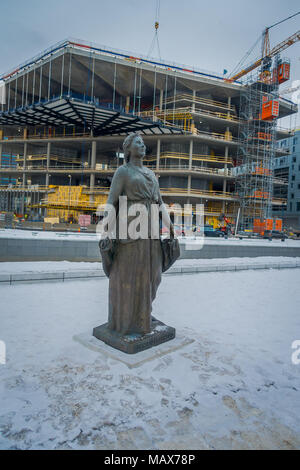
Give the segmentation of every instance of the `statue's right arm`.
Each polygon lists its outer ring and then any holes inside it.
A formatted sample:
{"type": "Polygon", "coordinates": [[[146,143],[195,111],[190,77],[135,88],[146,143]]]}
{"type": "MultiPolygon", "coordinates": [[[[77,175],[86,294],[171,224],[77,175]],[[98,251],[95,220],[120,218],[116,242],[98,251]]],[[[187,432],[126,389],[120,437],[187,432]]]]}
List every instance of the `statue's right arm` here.
{"type": "Polygon", "coordinates": [[[108,198],[105,205],[105,214],[107,226],[113,231],[115,227],[116,217],[116,209],[119,201],[119,197],[123,192],[125,184],[126,172],[125,167],[119,167],[115,173],[112,180],[109,193],[108,198]]]}
{"type": "Polygon", "coordinates": [[[114,174],[111,184],[109,193],[107,201],[107,204],[110,204],[116,206],[118,202],[119,198],[119,196],[123,193],[125,181],[126,174],[126,170],[124,166],[122,166],[118,168],[114,174]]]}

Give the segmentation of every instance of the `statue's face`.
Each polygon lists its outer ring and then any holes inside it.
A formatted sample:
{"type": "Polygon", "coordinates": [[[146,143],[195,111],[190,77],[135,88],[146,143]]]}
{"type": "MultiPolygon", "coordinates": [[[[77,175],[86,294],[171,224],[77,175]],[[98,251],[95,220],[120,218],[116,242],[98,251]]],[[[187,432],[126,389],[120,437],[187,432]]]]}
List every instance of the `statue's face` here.
{"type": "Polygon", "coordinates": [[[144,143],[142,137],[138,136],[136,136],[133,140],[131,145],[130,148],[130,152],[131,156],[135,157],[144,158],[146,150],[145,144],[144,143]]]}

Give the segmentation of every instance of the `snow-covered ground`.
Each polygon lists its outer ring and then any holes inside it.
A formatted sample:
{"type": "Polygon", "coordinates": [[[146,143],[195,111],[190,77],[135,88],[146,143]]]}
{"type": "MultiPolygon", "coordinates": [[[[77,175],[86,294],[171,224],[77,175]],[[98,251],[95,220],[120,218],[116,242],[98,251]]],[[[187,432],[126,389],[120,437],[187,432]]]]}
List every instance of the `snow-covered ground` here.
{"type": "MultiPolygon", "coordinates": [[[[102,262],[80,262],[58,261],[34,261],[32,262],[0,262],[0,274],[32,273],[49,272],[61,272],[84,271],[102,269],[102,262]]],[[[300,257],[268,257],[256,257],[252,258],[242,257],[202,259],[184,259],[176,261],[174,267],[197,266],[233,265],[270,264],[283,264],[290,261],[294,263],[300,261],[300,257]]]]}
{"type": "MultiPolygon", "coordinates": [[[[0,239],[3,238],[33,239],[43,239],[48,240],[52,239],[75,240],[82,240],[84,241],[97,240],[99,235],[95,233],[75,232],[62,232],[40,231],[15,229],[0,229],[0,239]]],[[[250,239],[246,238],[241,240],[239,238],[231,237],[227,239],[212,237],[204,237],[204,244],[210,244],[231,245],[236,244],[239,246],[267,246],[300,247],[300,240],[287,239],[283,242],[279,239],[273,239],[272,241],[261,239],[250,239]]],[[[191,239],[187,237],[179,238],[182,243],[187,242],[191,239]]]]}
{"type": "Polygon", "coordinates": [[[171,276],[164,277],[154,304],[154,316],[175,327],[177,331],[195,340],[192,344],[133,369],[118,361],[91,350],[73,340],[73,336],[85,332],[107,320],[107,279],[58,283],[0,286],[0,340],[5,341],[7,349],[7,364],[0,366],[0,448],[42,449],[67,448],[118,449],[273,448],[300,449],[300,365],[292,365],[291,358],[293,341],[300,338],[300,296],[299,283],[300,269],[285,270],[226,272],[171,276]]]}

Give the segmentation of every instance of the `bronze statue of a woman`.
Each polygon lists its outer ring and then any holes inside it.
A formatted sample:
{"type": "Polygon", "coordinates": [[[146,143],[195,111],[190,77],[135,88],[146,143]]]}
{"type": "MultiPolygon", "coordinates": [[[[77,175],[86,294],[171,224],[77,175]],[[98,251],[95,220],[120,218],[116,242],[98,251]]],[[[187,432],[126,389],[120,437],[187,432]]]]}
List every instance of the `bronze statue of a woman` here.
{"type": "Polygon", "coordinates": [[[163,223],[169,226],[173,241],[174,230],[168,214],[163,204],[157,179],[153,171],[142,164],[146,149],[142,137],[136,133],[131,133],[125,139],[123,145],[125,163],[117,169],[113,177],[108,198],[107,205],[113,206],[116,210],[117,215],[116,224],[117,229],[112,251],[113,260],[109,272],[109,306],[108,323],[94,329],[93,335],[116,348],[129,353],[134,353],[168,340],[175,337],[175,329],[162,324],[151,316],[152,306],[160,282],[163,269],[164,252],[159,233],[153,229],[153,225],[157,224],[157,219],[154,223],[153,214],[158,214],[158,211],[153,211],[153,207],[160,208],[163,223]],[[146,231],[140,230],[143,235],[138,238],[130,236],[128,229],[133,218],[130,214],[130,208],[136,204],[146,210],[147,216],[146,231]],[[118,233],[122,217],[119,205],[120,197],[126,196],[128,219],[126,223],[126,235],[122,238],[118,233]]]}

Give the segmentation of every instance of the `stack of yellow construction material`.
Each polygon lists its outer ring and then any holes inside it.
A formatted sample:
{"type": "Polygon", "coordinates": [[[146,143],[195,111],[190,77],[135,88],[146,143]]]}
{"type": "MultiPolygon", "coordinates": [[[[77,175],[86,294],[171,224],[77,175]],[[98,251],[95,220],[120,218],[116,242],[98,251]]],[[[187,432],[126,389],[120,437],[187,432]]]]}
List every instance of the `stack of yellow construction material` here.
{"type": "Polygon", "coordinates": [[[105,204],[107,199],[107,195],[100,195],[102,194],[98,195],[100,194],[94,196],[94,201],[97,208],[100,205],[105,204]]]}
{"type": "Polygon", "coordinates": [[[49,186],[55,190],[49,193],[47,202],[49,206],[47,210],[47,217],[59,217],[62,219],[67,220],[71,215],[75,219],[77,219],[79,213],[93,209],[96,211],[98,206],[105,203],[108,196],[99,194],[92,197],[84,192],[86,188],[82,186],[49,186]]]}
{"type": "Polygon", "coordinates": [[[225,133],[225,139],[231,141],[232,139],[232,133],[228,130],[226,130],[225,133]]]}
{"type": "Polygon", "coordinates": [[[208,214],[205,218],[205,223],[211,225],[215,228],[217,228],[219,224],[219,216],[222,211],[222,207],[221,203],[216,202],[208,201],[206,206],[205,209],[205,213],[208,214]]]}
{"type": "Polygon", "coordinates": [[[45,223],[55,224],[59,223],[59,217],[45,217],[44,220],[45,223]]]}

